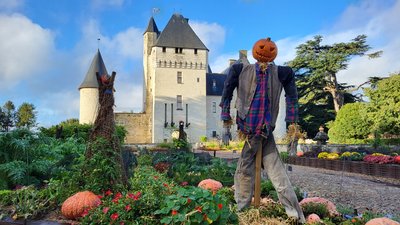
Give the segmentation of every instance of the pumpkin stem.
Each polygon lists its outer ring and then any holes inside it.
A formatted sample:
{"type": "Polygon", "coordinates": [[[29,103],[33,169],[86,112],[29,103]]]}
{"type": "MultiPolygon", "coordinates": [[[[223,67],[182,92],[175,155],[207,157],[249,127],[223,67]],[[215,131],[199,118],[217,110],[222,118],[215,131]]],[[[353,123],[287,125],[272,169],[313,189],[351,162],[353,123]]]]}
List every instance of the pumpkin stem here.
{"type": "Polygon", "coordinates": [[[266,38],[267,41],[271,41],[271,38],[269,37],[266,38]]]}

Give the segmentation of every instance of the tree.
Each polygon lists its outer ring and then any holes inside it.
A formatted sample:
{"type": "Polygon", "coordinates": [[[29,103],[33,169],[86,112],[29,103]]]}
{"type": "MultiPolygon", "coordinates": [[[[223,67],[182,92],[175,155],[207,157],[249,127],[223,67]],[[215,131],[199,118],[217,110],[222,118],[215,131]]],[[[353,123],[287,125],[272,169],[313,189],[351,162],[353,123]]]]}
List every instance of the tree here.
{"type": "Polygon", "coordinates": [[[1,125],[4,131],[9,131],[9,129],[15,125],[15,107],[13,102],[11,101],[7,101],[4,105],[2,109],[4,115],[1,121],[1,125]]]}
{"type": "Polygon", "coordinates": [[[366,88],[364,90],[369,98],[370,102],[368,106],[369,117],[373,125],[372,130],[381,133],[386,133],[390,135],[400,135],[400,73],[398,74],[392,74],[389,78],[383,79],[378,81],[376,87],[366,88]]]}
{"type": "Polygon", "coordinates": [[[350,144],[365,143],[367,138],[372,132],[370,128],[371,127],[371,123],[368,119],[367,111],[368,103],[362,103],[358,102],[356,103],[352,103],[346,104],[341,108],[337,114],[335,121],[329,124],[329,130],[328,134],[330,142],[333,143],[350,144]]]}
{"type": "Polygon", "coordinates": [[[32,127],[36,125],[36,115],[35,106],[32,104],[30,104],[25,102],[21,104],[18,109],[16,115],[17,120],[16,121],[16,127],[20,128],[21,127],[31,128],[32,127]]]}
{"type": "MultiPolygon", "coordinates": [[[[312,95],[313,89],[319,89],[330,94],[332,98],[334,109],[336,114],[344,104],[344,93],[346,89],[346,86],[339,83],[337,79],[337,74],[339,71],[347,68],[349,60],[354,56],[363,56],[371,48],[366,43],[366,35],[359,35],[351,41],[347,43],[337,43],[330,45],[321,45],[322,40],[322,36],[315,36],[313,40],[310,40],[305,43],[298,46],[295,59],[287,63],[295,70],[297,75],[304,79],[308,79],[308,83],[315,85],[310,87],[311,89],[305,91],[305,98],[308,95],[312,95]]],[[[379,57],[382,52],[376,52],[368,55],[372,58],[379,57]]]]}

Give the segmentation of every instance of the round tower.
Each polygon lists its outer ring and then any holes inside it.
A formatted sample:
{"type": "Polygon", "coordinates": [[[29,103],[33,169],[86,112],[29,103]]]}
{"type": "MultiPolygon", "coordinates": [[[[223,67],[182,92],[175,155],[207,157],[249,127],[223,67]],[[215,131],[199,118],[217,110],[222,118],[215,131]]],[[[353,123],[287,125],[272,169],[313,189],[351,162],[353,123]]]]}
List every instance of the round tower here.
{"type": "Polygon", "coordinates": [[[82,83],[79,87],[80,95],[80,105],[79,124],[93,124],[96,118],[98,112],[99,106],[99,100],[98,98],[99,94],[98,90],[99,86],[97,74],[101,75],[108,74],[101,55],[99,49],[93,59],[90,67],[82,83]]]}

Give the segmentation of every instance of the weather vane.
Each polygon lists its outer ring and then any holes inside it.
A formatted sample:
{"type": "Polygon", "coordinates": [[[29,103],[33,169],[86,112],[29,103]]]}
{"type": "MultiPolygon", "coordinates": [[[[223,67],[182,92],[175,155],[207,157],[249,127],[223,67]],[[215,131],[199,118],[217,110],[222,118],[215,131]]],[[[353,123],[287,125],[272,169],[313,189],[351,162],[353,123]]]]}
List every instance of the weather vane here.
{"type": "Polygon", "coordinates": [[[97,38],[98,49],[99,49],[100,39],[101,38],[97,38]]]}
{"type": "Polygon", "coordinates": [[[153,16],[154,16],[160,12],[160,8],[155,7],[155,8],[152,9],[152,12],[153,16]]]}

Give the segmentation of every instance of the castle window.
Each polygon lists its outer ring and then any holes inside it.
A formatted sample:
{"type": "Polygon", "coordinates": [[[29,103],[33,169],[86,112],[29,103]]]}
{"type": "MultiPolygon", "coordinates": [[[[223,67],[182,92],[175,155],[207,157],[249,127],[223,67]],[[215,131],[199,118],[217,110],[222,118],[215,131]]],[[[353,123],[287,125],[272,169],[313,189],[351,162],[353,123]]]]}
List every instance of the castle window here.
{"type": "Polygon", "coordinates": [[[217,91],[216,80],[214,79],[213,78],[212,89],[215,93],[217,91]]]}
{"type": "Polygon", "coordinates": [[[178,54],[178,53],[182,54],[183,50],[183,48],[175,48],[175,53],[178,54]]]}
{"type": "Polygon", "coordinates": [[[182,105],[182,95],[177,95],[177,110],[183,110],[182,105]]]}
{"type": "Polygon", "coordinates": [[[183,53],[183,48],[179,48],[179,53],[183,53]]]}
{"type": "Polygon", "coordinates": [[[166,52],[166,47],[162,47],[162,52],[166,53],[164,52],[166,52]]]}
{"type": "Polygon", "coordinates": [[[212,102],[212,113],[216,113],[216,102],[212,102]]]}
{"type": "Polygon", "coordinates": [[[197,78],[197,82],[199,83],[200,82],[200,78],[197,78]]]}
{"type": "Polygon", "coordinates": [[[198,49],[194,49],[194,54],[197,54],[198,53],[198,49]]]}
{"type": "Polygon", "coordinates": [[[175,48],[175,53],[179,53],[179,48],[175,48]]]}
{"type": "Polygon", "coordinates": [[[212,131],[212,137],[216,138],[217,136],[217,135],[216,131],[212,131]]]}
{"type": "Polygon", "coordinates": [[[183,82],[182,76],[182,72],[178,71],[177,74],[177,82],[178,84],[182,84],[183,82]]]}

